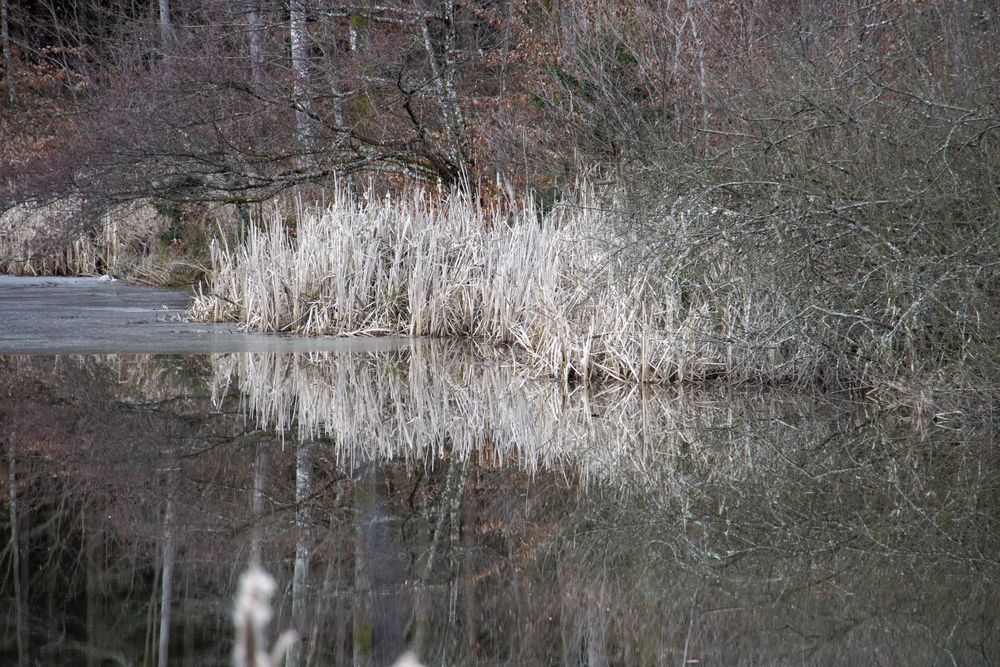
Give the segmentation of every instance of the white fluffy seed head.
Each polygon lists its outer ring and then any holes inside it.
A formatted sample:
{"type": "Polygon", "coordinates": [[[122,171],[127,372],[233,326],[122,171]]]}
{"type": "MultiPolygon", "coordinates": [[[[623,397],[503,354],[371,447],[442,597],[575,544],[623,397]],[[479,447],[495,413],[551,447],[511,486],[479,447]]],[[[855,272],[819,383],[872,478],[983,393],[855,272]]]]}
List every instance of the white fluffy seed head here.
{"type": "Polygon", "coordinates": [[[276,583],[272,576],[260,568],[251,568],[242,575],[234,611],[234,623],[238,629],[243,629],[248,621],[252,626],[254,631],[263,633],[272,617],[271,600],[276,590],[276,583]]]}
{"type": "Polygon", "coordinates": [[[425,667],[418,659],[416,655],[413,651],[406,651],[393,663],[392,667],[425,667]]]}

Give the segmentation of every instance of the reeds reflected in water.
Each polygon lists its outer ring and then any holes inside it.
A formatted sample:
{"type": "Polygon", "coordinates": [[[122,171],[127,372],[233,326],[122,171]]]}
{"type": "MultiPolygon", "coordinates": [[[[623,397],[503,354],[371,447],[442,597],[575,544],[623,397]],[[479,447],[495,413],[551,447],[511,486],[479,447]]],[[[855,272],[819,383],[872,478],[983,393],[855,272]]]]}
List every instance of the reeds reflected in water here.
{"type": "MultiPolygon", "coordinates": [[[[471,346],[417,340],[407,349],[363,354],[326,352],[287,354],[250,353],[215,357],[215,396],[220,397],[235,385],[251,418],[261,427],[304,440],[324,439],[343,463],[397,460],[430,463],[445,456],[474,457],[479,465],[516,465],[533,474],[542,468],[556,470],[575,481],[650,491],[676,487],[676,476],[701,473],[711,465],[712,474],[737,479],[751,472],[756,459],[768,453],[760,451],[760,436],[782,399],[781,394],[681,392],[669,388],[617,385],[568,389],[558,383],[524,376],[515,365],[482,360],[471,346]]],[[[799,397],[785,397],[784,408],[814,409],[799,397]]]]}
{"type": "Polygon", "coordinates": [[[687,659],[714,664],[866,664],[876,654],[895,664],[996,663],[999,580],[995,433],[952,429],[924,432],[860,405],[801,395],[615,390],[599,392],[526,379],[496,358],[483,359],[462,346],[421,344],[394,352],[244,356],[20,358],[0,360],[0,421],[10,427],[2,473],[10,488],[0,527],[24,562],[0,587],[0,660],[41,656],[63,665],[85,656],[153,664],[159,653],[168,663],[231,664],[232,596],[248,563],[266,567],[276,578],[274,626],[299,630],[298,665],[390,665],[410,648],[427,664],[672,664],[687,659]],[[17,610],[31,622],[17,633],[17,610]]]}

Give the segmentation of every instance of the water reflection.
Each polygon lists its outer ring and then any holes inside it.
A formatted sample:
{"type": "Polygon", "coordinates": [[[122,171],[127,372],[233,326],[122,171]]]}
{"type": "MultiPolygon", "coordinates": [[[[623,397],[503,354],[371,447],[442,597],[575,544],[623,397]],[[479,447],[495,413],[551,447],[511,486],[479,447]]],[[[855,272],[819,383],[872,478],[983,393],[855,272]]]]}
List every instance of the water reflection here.
{"type": "Polygon", "coordinates": [[[0,664],[228,664],[231,646],[230,607],[241,571],[255,561],[277,576],[275,630],[295,626],[304,639],[288,658],[295,665],[387,664],[409,646],[428,664],[904,664],[988,664],[1000,661],[998,512],[1000,495],[995,432],[921,431],[868,414],[863,406],[815,397],[613,390],[591,395],[521,378],[501,363],[478,361],[447,347],[420,346],[409,350],[349,354],[255,354],[200,356],[7,357],[0,361],[0,422],[5,445],[0,604],[0,664]]]}

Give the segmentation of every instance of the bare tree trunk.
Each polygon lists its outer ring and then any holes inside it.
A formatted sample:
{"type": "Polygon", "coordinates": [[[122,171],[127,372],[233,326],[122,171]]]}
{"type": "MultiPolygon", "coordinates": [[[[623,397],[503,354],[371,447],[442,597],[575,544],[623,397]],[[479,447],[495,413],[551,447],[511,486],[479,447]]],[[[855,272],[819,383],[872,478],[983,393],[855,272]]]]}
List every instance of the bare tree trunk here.
{"type": "Polygon", "coordinates": [[[464,121],[454,84],[454,2],[448,0],[445,9],[449,25],[445,41],[443,66],[439,60],[431,36],[427,18],[420,23],[421,34],[434,82],[437,101],[443,115],[445,128],[450,144],[450,158],[456,166],[463,164],[464,132],[464,121]]]}
{"type": "Polygon", "coordinates": [[[29,664],[25,617],[25,607],[27,600],[27,591],[26,582],[22,580],[22,572],[24,565],[21,557],[19,524],[20,520],[16,473],[15,438],[12,434],[8,443],[8,459],[9,467],[8,478],[10,502],[10,522],[12,561],[15,602],[15,627],[18,663],[18,667],[25,666],[29,664]]]}
{"type": "MultiPolygon", "coordinates": [[[[343,105],[344,100],[347,96],[341,91],[337,68],[328,64],[324,69],[332,98],[332,111],[337,134],[335,145],[342,148],[348,144],[351,132],[346,123],[343,105]]],[[[352,52],[358,48],[358,43],[356,31],[352,16],[349,26],[349,48],[352,52]]],[[[356,181],[352,172],[346,176],[349,192],[356,197],[357,191],[356,181]]],[[[332,62],[335,56],[330,52],[326,57],[332,62]]]]}
{"type": "Polygon", "coordinates": [[[159,22],[161,37],[161,43],[164,48],[172,41],[173,35],[173,31],[170,16],[169,0],[158,0],[159,4],[159,22]]]}
{"type": "Polygon", "coordinates": [[[311,110],[311,101],[309,95],[309,65],[308,54],[309,50],[306,31],[306,13],[304,0],[290,0],[289,5],[291,52],[291,60],[293,76],[293,102],[295,107],[297,140],[302,153],[299,163],[300,167],[312,166],[314,145],[312,133],[311,110]]]}
{"type": "Polygon", "coordinates": [[[699,85],[702,116],[702,123],[703,129],[707,130],[708,122],[707,83],[705,61],[705,53],[704,44],[702,40],[699,36],[697,24],[694,18],[694,10],[695,12],[694,0],[687,0],[688,20],[696,47],[699,67],[699,85]]]}
{"type": "Polygon", "coordinates": [[[2,44],[2,53],[4,61],[4,77],[6,82],[7,94],[9,103],[13,105],[14,99],[13,62],[10,45],[9,28],[9,5],[8,0],[0,0],[0,44],[2,44]]]}
{"type": "Polygon", "coordinates": [[[259,0],[251,0],[247,17],[250,40],[250,57],[253,83],[258,95],[261,91],[263,80],[263,44],[262,21],[259,0]]]}
{"type": "Polygon", "coordinates": [[[465,128],[464,123],[464,117],[459,100],[455,80],[456,64],[455,60],[456,46],[456,39],[455,6],[454,0],[447,0],[445,4],[447,23],[444,54],[445,61],[444,76],[444,86],[456,132],[460,141],[464,141],[465,128]]]}

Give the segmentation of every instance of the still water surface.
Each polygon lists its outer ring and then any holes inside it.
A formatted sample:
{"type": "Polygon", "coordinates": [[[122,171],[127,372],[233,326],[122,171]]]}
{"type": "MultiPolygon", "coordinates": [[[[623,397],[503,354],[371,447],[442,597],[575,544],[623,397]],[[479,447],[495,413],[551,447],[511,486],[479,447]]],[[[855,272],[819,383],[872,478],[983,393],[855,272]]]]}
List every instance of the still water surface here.
{"type": "Polygon", "coordinates": [[[410,647],[429,665],[723,665],[1000,664],[1000,463],[993,431],[926,429],[871,413],[865,405],[816,396],[616,389],[592,392],[526,379],[499,360],[480,361],[460,347],[418,343],[396,349],[163,355],[0,356],[0,422],[4,444],[0,568],[0,665],[226,665],[232,644],[230,609],[240,573],[252,562],[260,562],[278,581],[273,633],[294,626],[303,637],[289,665],[383,665],[410,647]]]}
{"type": "Polygon", "coordinates": [[[461,346],[393,339],[297,339],[243,334],[223,325],[192,325],[179,320],[188,295],[86,279],[0,279],[0,354],[0,388],[0,535],[0,665],[227,665],[232,648],[231,609],[238,580],[251,562],[264,566],[279,582],[270,639],[292,626],[302,635],[288,666],[387,665],[410,648],[428,665],[1000,665],[1000,459],[994,430],[924,428],[830,396],[614,388],[591,392],[521,377],[504,358],[483,359],[461,346]]]}

